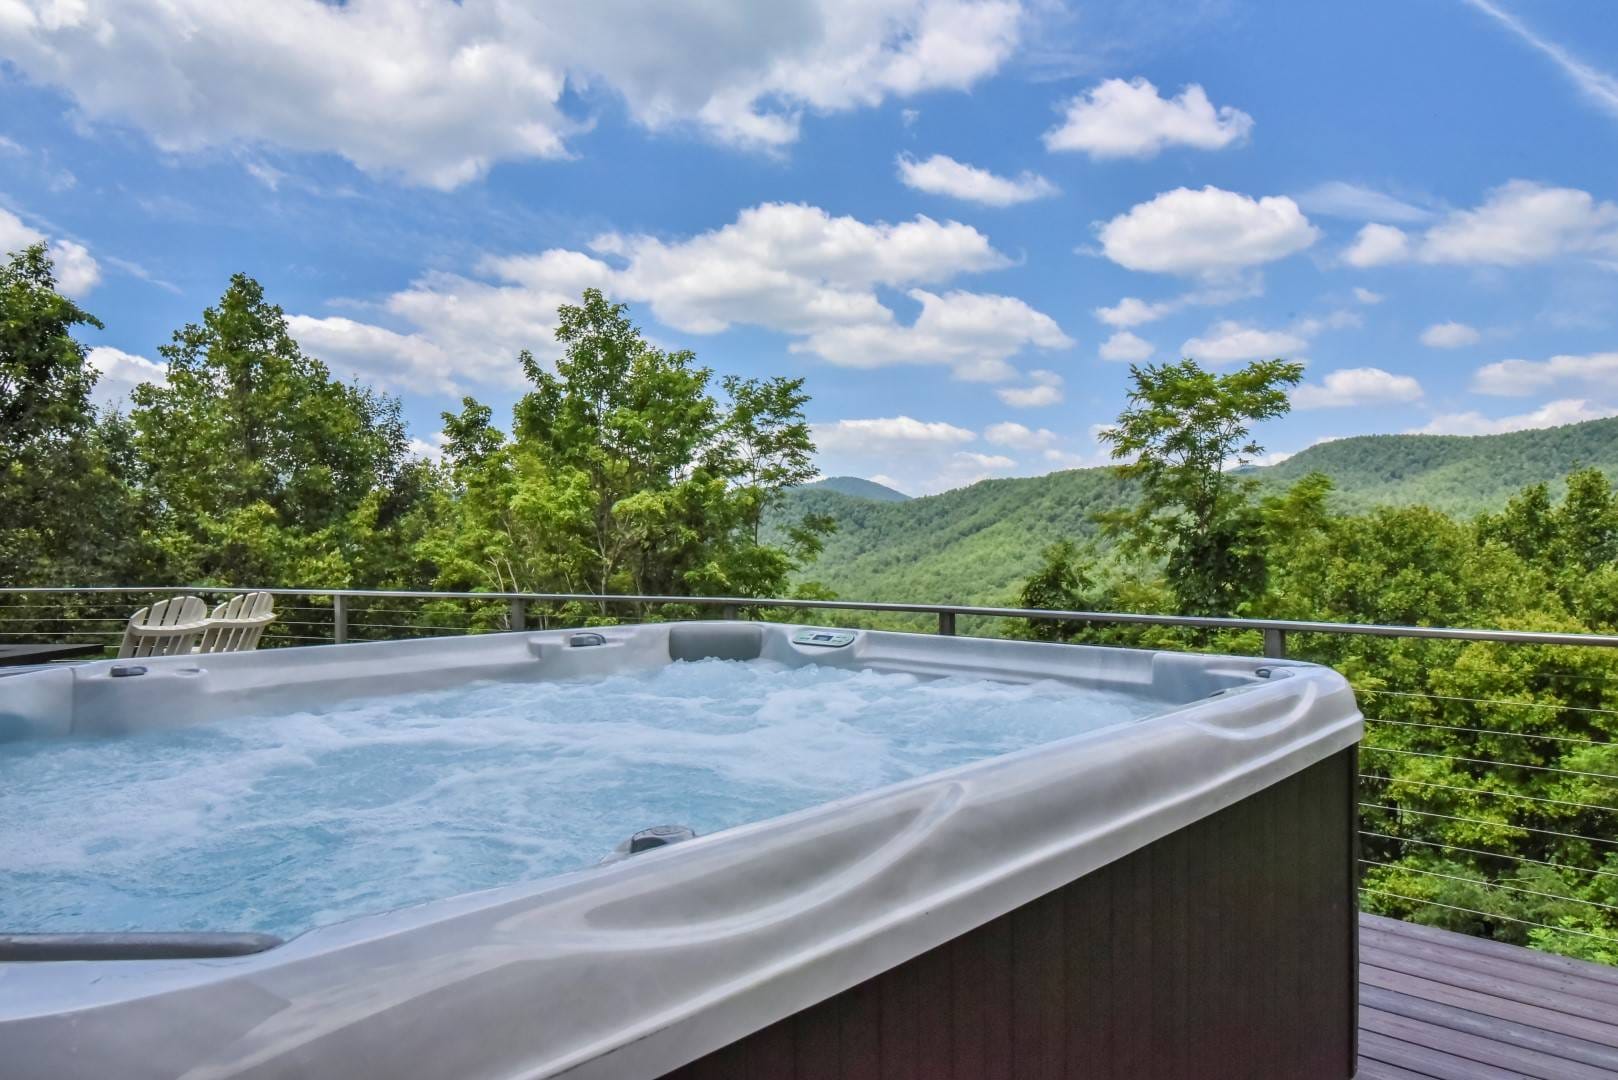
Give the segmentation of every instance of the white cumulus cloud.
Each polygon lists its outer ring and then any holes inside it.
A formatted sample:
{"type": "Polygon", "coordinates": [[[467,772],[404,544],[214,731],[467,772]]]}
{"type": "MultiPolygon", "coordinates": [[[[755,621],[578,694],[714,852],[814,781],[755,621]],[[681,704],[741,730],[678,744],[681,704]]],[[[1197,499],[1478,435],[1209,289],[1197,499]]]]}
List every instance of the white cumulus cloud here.
{"type": "Polygon", "coordinates": [[[1357,327],[1363,325],[1363,316],[1357,312],[1350,310],[1334,310],[1323,316],[1310,316],[1298,319],[1292,325],[1292,330],[1303,337],[1311,338],[1326,330],[1338,330],[1357,327]]]}
{"type": "Polygon", "coordinates": [[[1427,424],[1410,432],[1416,434],[1474,435],[1497,434],[1513,431],[1554,427],[1610,417],[1618,414],[1618,409],[1583,399],[1562,399],[1552,401],[1529,413],[1495,418],[1487,417],[1476,411],[1435,415],[1427,424]]]}
{"type": "Polygon", "coordinates": [[[1057,373],[1049,370],[1036,369],[1028,373],[1029,385],[997,388],[996,393],[1001,401],[1010,406],[1020,408],[1044,407],[1060,403],[1063,399],[1063,377],[1057,373]]]}
{"type": "Polygon", "coordinates": [[[1563,255],[1582,254],[1618,255],[1618,203],[1598,201],[1587,192],[1517,180],[1495,189],[1477,209],[1456,212],[1426,231],[1419,256],[1426,262],[1509,266],[1544,261],[1563,255]]]}
{"type": "MultiPolygon", "coordinates": [[[[46,250],[53,264],[56,281],[62,292],[73,297],[82,297],[94,288],[102,278],[99,264],[84,245],[71,240],[57,238],[49,240],[46,250]]],[[[45,234],[27,225],[15,214],[0,207],[0,258],[36,244],[48,241],[45,234]]]]}
{"type": "Polygon", "coordinates": [[[832,364],[851,367],[880,367],[898,364],[946,364],[956,377],[969,381],[998,382],[1016,377],[1008,358],[1025,347],[1060,348],[1073,344],[1052,319],[1016,298],[956,291],[941,295],[915,288],[907,294],[923,306],[913,324],[905,325],[885,320],[830,326],[789,347],[796,352],[813,352],[832,364]]]}
{"type": "Polygon", "coordinates": [[[772,148],[795,141],[803,112],[839,112],[936,89],[965,89],[998,69],[1016,48],[1025,14],[1017,0],[781,0],[767,5],[731,0],[699,4],[525,4],[502,0],[354,0],[338,5],[317,0],[176,0],[158,5],[147,0],[20,0],[0,8],[0,55],[28,80],[64,90],[88,119],[133,125],[166,151],[268,146],[296,152],[339,154],[362,169],[446,189],[476,178],[498,161],[569,156],[569,138],[589,127],[589,105],[573,105],[570,96],[609,95],[650,130],[687,127],[728,143],[772,148]]]}
{"type": "Polygon", "coordinates": [[[1421,343],[1432,348],[1448,349],[1464,347],[1478,343],[1481,339],[1481,335],[1474,327],[1458,322],[1450,321],[1429,326],[1420,335],[1421,343]]]}
{"type": "Polygon", "coordinates": [[[1320,383],[1305,383],[1294,389],[1291,395],[1292,404],[1299,409],[1310,409],[1372,405],[1406,404],[1420,400],[1424,394],[1419,381],[1411,376],[1395,374],[1372,366],[1338,370],[1327,374],[1320,383]]]}
{"type": "Polygon", "coordinates": [[[1081,151],[1095,158],[1151,158],[1169,146],[1184,146],[1206,150],[1218,150],[1245,140],[1253,129],[1253,117],[1227,105],[1216,109],[1200,85],[1188,85],[1174,98],[1164,99],[1152,83],[1140,77],[1131,80],[1109,79],[1065,103],[1063,121],[1044,135],[1045,146],[1052,151],[1081,151]]]}
{"type": "Polygon", "coordinates": [[[1342,257],[1348,264],[1360,268],[1402,261],[1452,265],[1521,266],[1567,257],[1618,258],[1618,203],[1599,200],[1586,191],[1515,179],[1490,191],[1479,207],[1453,211],[1414,238],[1395,226],[1372,224],[1365,226],[1342,257]]]}
{"type": "Polygon", "coordinates": [[[901,154],[897,160],[899,177],[908,188],[998,207],[1009,206],[1059,194],[1056,186],[1042,176],[1025,171],[1014,178],[1002,177],[984,169],[962,163],[942,154],[935,154],[924,160],[919,160],[908,154],[901,154]]]}
{"type": "Polygon", "coordinates": [[[1284,196],[1253,197],[1208,186],[1198,190],[1179,188],[1159,195],[1100,225],[1099,234],[1106,257],[1128,269],[1187,275],[1221,276],[1286,257],[1312,245],[1319,235],[1293,200],[1284,196]]]}
{"type": "Polygon", "coordinates": [[[1099,355],[1103,360],[1136,362],[1150,357],[1154,351],[1154,346],[1128,330],[1119,330],[1110,336],[1099,348],[1099,355]]]}
{"type": "Polygon", "coordinates": [[[555,249],[531,256],[483,259],[477,264],[478,278],[433,271],[382,301],[379,316],[409,328],[403,331],[343,317],[290,316],[288,327],[308,352],[326,361],[340,375],[360,374],[386,388],[456,394],[467,384],[517,386],[522,380],[514,357],[525,347],[544,359],[556,356],[556,311],[561,304],[577,304],[585,287],[610,288],[615,277],[610,266],[584,253],[555,249]]]}
{"type": "Polygon", "coordinates": [[[360,377],[384,387],[453,394],[457,388],[453,360],[440,345],[419,335],[405,334],[342,317],[318,318],[294,314],[288,320],[289,331],[306,352],[321,359],[338,378],[360,377]]]}
{"type": "Polygon", "coordinates": [[[130,392],[139,384],[148,383],[161,386],[166,383],[167,367],[162,363],[108,346],[96,346],[87,351],[88,363],[99,373],[92,395],[92,401],[105,408],[122,409],[127,403],[130,392]]]}
{"type": "Polygon", "coordinates": [[[1124,297],[1115,304],[1094,309],[1095,317],[1104,324],[1120,329],[1126,329],[1151,322],[1171,313],[1178,305],[1173,301],[1148,302],[1135,297],[1124,297]]]}
{"type": "Polygon", "coordinates": [[[1146,301],[1136,297],[1124,297],[1113,305],[1094,308],[1093,313],[1099,321],[1116,329],[1129,329],[1155,321],[1185,308],[1195,306],[1222,306],[1239,300],[1262,296],[1264,289],[1262,275],[1256,271],[1231,275],[1222,274],[1211,280],[1205,281],[1178,296],[1158,301],[1146,301]]]}
{"type": "Polygon", "coordinates": [[[1107,464],[1106,455],[1089,455],[1052,447],[1042,451],[1041,456],[1045,462],[1059,470],[1095,466],[1107,464]]]}
{"type": "Polygon", "coordinates": [[[1342,258],[1348,265],[1363,269],[1405,259],[1410,251],[1409,238],[1403,230],[1394,226],[1372,223],[1361,228],[1352,244],[1343,253],[1342,258]]]}
{"type": "Polygon", "coordinates": [[[679,239],[610,233],[594,239],[588,252],[554,249],[535,254],[484,258],[473,277],[433,271],[380,305],[399,329],[336,318],[300,317],[293,328],[318,356],[324,352],[394,384],[449,391],[464,381],[496,383],[518,379],[514,355],[526,347],[542,359],[554,357],[556,306],[576,302],[585,287],[597,287],[616,299],[647,305],[662,323],[687,334],[713,334],[741,324],[790,336],[790,348],[848,368],[922,363],[945,366],[960,379],[1009,382],[1017,374],[1009,360],[1024,348],[1061,349],[1073,344],[1053,319],[1017,298],[962,290],[934,291],[919,286],[1010,264],[976,228],[921,216],[900,224],[869,223],[800,204],[767,204],[742,211],[731,225],[679,239]],[[909,322],[881,299],[878,288],[901,289],[920,310],[909,322]]]}
{"type": "Polygon", "coordinates": [[[820,452],[855,451],[873,453],[900,453],[917,446],[953,446],[974,441],[977,435],[970,430],[941,421],[927,422],[903,415],[889,418],[847,419],[812,425],[812,435],[820,452]]]}
{"type": "Polygon", "coordinates": [[[842,420],[811,424],[811,434],[817,446],[817,462],[823,475],[863,475],[904,491],[925,494],[963,486],[991,476],[1008,474],[1019,466],[1014,457],[965,448],[979,439],[975,432],[943,421],[923,421],[902,415],[896,417],[842,420]]]}
{"type": "Polygon", "coordinates": [[[1187,340],[1181,347],[1182,355],[1215,364],[1257,359],[1292,358],[1322,332],[1361,326],[1362,318],[1359,313],[1347,310],[1335,310],[1323,315],[1298,318],[1285,328],[1265,328],[1229,319],[1218,321],[1202,334],[1187,340]]]}
{"type": "Polygon", "coordinates": [[[984,431],[984,439],[994,445],[1006,447],[1021,451],[1041,451],[1055,446],[1060,440],[1056,433],[1044,428],[1032,429],[1020,423],[1014,422],[1000,422],[989,426],[984,431]]]}
{"type": "Polygon", "coordinates": [[[1265,329],[1230,320],[1223,320],[1216,323],[1201,335],[1187,340],[1182,347],[1183,355],[1208,363],[1224,363],[1256,359],[1268,359],[1288,356],[1308,346],[1307,338],[1290,330],[1265,329]]]}
{"type": "Polygon", "coordinates": [[[1485,365],[1476,372],[1472,380],[1472,389],[1480,393],[1496,396],[1527,396],[1550,390],[1562,384],[1578,384],[1618,395],[1618,352],[1581,355],[1557,355],[1543,361],[1511,359],[1485,365]]]}
{"type": "Polygon", "coordinates": [[[925,216],[897,224],[869,223],[807,205],[774,203],[743,210],[732,224],[682,240],[612,234],[599,238],[591,245],[599,256],[618,256],[627,263],[616,276],[616,286],[629,298],[649,301],[660,319],[677,329],[710,334],[737,322],[790,330],[806,330],[836,324],[866,323],[883,314],[872,287],[932,284],[962,274],[1010,265],[978,229],[956,222],[939,222],[925,216]]]}

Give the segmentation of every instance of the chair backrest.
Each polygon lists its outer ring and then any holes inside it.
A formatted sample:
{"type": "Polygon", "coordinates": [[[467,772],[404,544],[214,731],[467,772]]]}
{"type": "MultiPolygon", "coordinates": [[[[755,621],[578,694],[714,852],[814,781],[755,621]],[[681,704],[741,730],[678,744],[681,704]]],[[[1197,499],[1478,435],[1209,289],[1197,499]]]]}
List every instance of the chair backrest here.
{"type": "Polygon", "coordinates": [[[137,611],[131,618],[125,630],[118,654],[119,658],[172,655],[189,652],[203,628],[207,610],[201,598],[187,595],[160,601],[137,611]]]}
{"type": "Polygon", "coordinates": [[[254,592],[235,596],[216,607],[207,622],[196,651],[201,653],[255,650],[266,627],[275,619],[272,595],[264,592],[254,592]]]}

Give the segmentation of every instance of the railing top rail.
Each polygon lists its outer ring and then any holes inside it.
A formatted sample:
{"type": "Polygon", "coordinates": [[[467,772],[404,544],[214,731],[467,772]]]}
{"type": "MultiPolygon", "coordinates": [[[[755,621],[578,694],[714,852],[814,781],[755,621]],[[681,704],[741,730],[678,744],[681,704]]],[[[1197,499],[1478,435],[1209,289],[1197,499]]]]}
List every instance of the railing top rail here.
{"type": "Polygon", "coordinates": [[[196,592],[215,594],[265,592],[275,595],[363,598],[438,599],[547,602],[677,604],[747,608],[781,607],[817,610],[846,610],[893,613],[1052,620],[1215,629],[1357,635],[1571,646],[1618,647],[1618,635],[1313,621],[1167,615],[1140,613],[1060,610],[949,604],[746,597],[514,592],[465,592],[426,590],[366,590],[362,589],[227,587],[204,585],[174,586],[62,586],[0,587],[0,595],[25,594],[196,592]]]}

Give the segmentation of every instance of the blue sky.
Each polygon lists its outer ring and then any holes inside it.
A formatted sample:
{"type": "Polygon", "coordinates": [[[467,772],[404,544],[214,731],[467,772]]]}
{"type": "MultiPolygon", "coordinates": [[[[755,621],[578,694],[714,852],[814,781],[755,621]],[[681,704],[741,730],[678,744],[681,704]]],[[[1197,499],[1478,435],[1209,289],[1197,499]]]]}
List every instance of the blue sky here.
{"type": "Polygon", "coordinates": [[[539,5],[503,1],[287,3],[15,0],[0,4],[0,247],[50,239],[64,280],[107,325],[93,339],[108,401],[156,369],[157,346],[219,296],[231,272],[251,273],[288,312],[301,343],[337,371],[397,393],[424,449],[463,393],[506,410],[519,393],[516,349],[553,356],[554,305],[593,284],[628,302],[649,334],[723,372],[806,376],[825,471],[882,478],[912,493],[1102,461],[1093,433],[1121,408],[1129,363],[1192,356],[1225,370],[1261,354],[1307,361],[1293,414],[1261,431],[1269,451],[1292,453],[1324,438],[1393,430],[1481,433],[1618,414],[1618,19],[1598,0],[1408,0],[1358,3],[1049,3],[1044,0],[798,0],[671,5],[650,19],[635,4],[539,5]]]}

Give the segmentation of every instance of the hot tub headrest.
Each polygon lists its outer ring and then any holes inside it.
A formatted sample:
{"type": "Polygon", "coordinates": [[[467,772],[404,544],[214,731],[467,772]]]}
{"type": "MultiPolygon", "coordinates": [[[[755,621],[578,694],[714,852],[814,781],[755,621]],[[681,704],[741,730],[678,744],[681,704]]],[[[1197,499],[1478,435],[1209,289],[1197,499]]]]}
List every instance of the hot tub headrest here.
{"type": "Polygon", "coordinates": [[[692,661],[709,658],[733,660],[755,660],[761,655],[764,637],[762,628],[756,624],[738,623],[717,623],[713,624],[681,624],[670,628],[669,649],[671,659],[692,661]]]}

